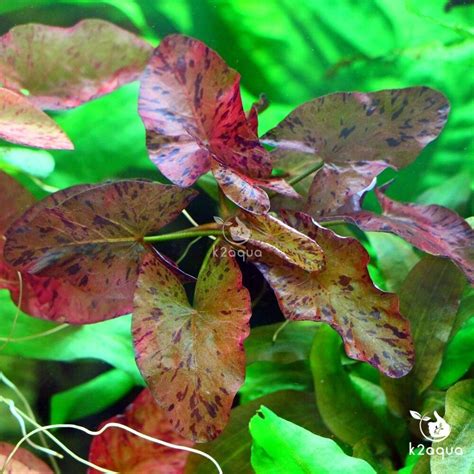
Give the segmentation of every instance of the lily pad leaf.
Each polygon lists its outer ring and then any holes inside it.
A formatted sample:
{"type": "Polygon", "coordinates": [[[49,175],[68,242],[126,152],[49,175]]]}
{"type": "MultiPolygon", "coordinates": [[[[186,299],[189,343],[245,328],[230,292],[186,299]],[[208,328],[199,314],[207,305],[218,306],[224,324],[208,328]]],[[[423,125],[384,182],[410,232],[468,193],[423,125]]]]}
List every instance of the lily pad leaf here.
{"type": "Polygon", "coordinates": [[[366,361],[390,377],[401,377],[410,371],[413,365],[414,354],[408,323],[399,311],[399,302],[395,294],[385,293],[374,286],[369,276],[367,268],[369,257],[366,251],[356,239],[341,237],[315,223],[310,216],[303,213],[285,213],[285,220],[292,226],[317,242],[324,252],[326,266],[322,271],[309,273],[295,266],[283,265],[270,265],[260,262],[255,263],[274,291],[281,309],[287,319],[321,321],[330,324],[342,336],[347,354],[354,359],[366,361]]]}
{"type": "Polygon", "coordinates": [[[4,88],[0,88],[0,138],[9,142],[32,147],[48,149],[58,149],[71,150],[75,147],[66,135],[61,129],[50,117],[35,106],[26,98],[22,95],[4,88]]]}
{"type": "MultiPolygon", "coordinates": [[[[5,473],[26,474],[53,474],[53,470],[43,461],[29,451],[23,448],[19,448],[10,463],[6,467],[5,473]]],[[[4,442],[0,442],[0,466],[3,466],[6,459],[13,450],[15,446],[4,442]]]]}
{"type": "Polygon", "coordinates": [[[358,210],[337,217],[353,223],[363,230],[394,233],[421,250],[432,255],[448,257],[463,271],[471,283],[474,283],[474,231],[466,221],[453,211],[447,208],[436,205],[425,206],[421,205],[400,203],[390,199],[381,190],[376,190],[376,195],[382,207],[382,215],[378,215],[368,211],[358,210]]]}
{"type": "Polygon", "coordinates": [[[251,419],[249,427],[253,440],[251,462],[256,474],[284,474],[288,473],[301,474],[312,472],[329,474],[334,472],[334,465],[341,472],[349,472],[359,474],[375,474],[375,471],[366,461],[346,455],[334,440],[314,434],[284,419],[279,417],[266,407],[262,406],[256,415],[251,419]]]}
{"type": "Polygon", "coordinates": [[[28,24],[16,26],[0,38],[0,82],[7,88],[15,91],[28,90],[28,99],[40,109],[67,109],[108,93],[120,86],[137,79],[146,65],[152,52],[152,46],[131,33],[103,20],[90,19],[79,22],[69,29],[38,24],[28,24]]]}
{"type": "MultiPolygon", "coordinates": [[[[126,431],[112,427],[93,439],[89,453],[89,461],[99,466],[115,472],[141,474],[147,474],[153,472],[166,472],[172,474],[178,474],[183,473],[189,452],[169,448],[143,439],[126,431]]],[[[187,447],[192,447],[193,443],[175,434],[164,410],[158,406],[149,390],[145,388],[127,408],[124,414],[117,415],[101,424],[101,428],[107,423],[119,423],[149,436],[154,437],[163,441],[187,447]]],[[[98,470],[90,468],[87,474],[100,474],[98,470]]]]}
{"type": "Polygon", "coordinates": [[[164,268],[160,261],[148,254],[143,261],[134,300],[135,307],[132,328],[138,366],[155,398],[166,411],[176,431],[187,438],[202,442],[216,438],[226,425],[234,397],[244,380],[245,364],[243,342],[248,335],[251,312],[249,292],[242,286],[242,276],[236,261],[218,247],[214,249],[201,269],[196,286],[193,307],[189,303],[183,286],[175,276],[164,268]]]}
{"type": "Polygon", "coordinates": [[[266,256],[274,257],[297,266],[309,272],[321,270],[324,266],[324,256],[321,247],[312,239],[278,219],[268,214],[259,216],[243,212],[237,216],[227,221],[223,229],[230,242],[235,242],[255,251],[261,250],[263,262],[266,256]]]}
{"type": "Polygon", "coordinates": [[[54,281],[49,280],[35,280],[33,291],[40,306],[24,307],[24,310],[43,317],[75,323],[94,322],[130,312],[141,258],[147,249],[143,243],[143,237],[149,233],[157,231],[176,217],[195,195],[194,191],[141,180],[126,180],[93,186],[83,185],[52,194],[31,208],[11,226],[7,233],[4,251],[5,259],[15,270],[40,277],[53,277],[54,281]],[[71,293],[58,290],[65,286],[71,293]]]}

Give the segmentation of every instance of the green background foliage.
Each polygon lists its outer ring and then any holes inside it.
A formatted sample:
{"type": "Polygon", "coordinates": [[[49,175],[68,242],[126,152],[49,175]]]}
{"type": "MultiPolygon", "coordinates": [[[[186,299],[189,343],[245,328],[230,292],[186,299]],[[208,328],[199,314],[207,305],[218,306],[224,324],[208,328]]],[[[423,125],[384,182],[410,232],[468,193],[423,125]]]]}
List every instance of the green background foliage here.
{"type": "MultiPolygon", "coordinates": [[[[155,45],[166,35],[177,31],[203,40],[241,73],[244,101],[246,108],[263,92],[271,103],[260,119],[260,134],[274,126],[296,106],[312,98],[338,91],[366,91],[424,85],[441,90],[451,102],[451,115],[442,136],[426,148],[415,162],[399,172],[385,171],[380,181],[397,178],[387,194],[401,201],[446,205],[467,218],[474,213],[473,192],[474,64],[474,6],[458,6],[446,11],[447,0],[235,0],[3,0],[0,4],[0,35],[19,23],[35,22],[68,27],[85,18],[102,18],[143,36],[155,45]]],[[[84,328],[65,328],[46,339],[9,343],[0,353],[0,366],[8,375],[24,373],[17,381],[38,409],[42,421],[64,421],[80,419],[83,425],[94,427],[105,418],[120,411],[135,396],[143,382],[135,367],[129,333],[130,319],[126,317],[84,328]],[[87,397],[98,401],[91,406],[76,402],[87,397]],[[103,391],[105,399],[96,399],[103,391]],[[39,363],[26,358],[48,361],[39,363]]],[[[162,178],[147,156],[144,129],[137,112],[138,84],[134,83],[70,111],[51,114],[75,144],[76,151],[31,151],[14,147],[0,149],[0,168],[13,173],[40,197],[53,188],[120,177],[162,178]]],[[[251,454],[247,423],[258,408],[257,397],[270,397],[269,408],[284,407],[284,403],[270,403],[278,390],[296,390],[298,400],[312,383],[308,359],[314,327],[294,326],[275,346],[269,343],[275,328],[252,335],[248,342],[250,371],[241,398],[248,403],[244,423],[230,429],[245,438],[246,461],[251,454]]],[[[421,254],[396,237],[375,233],[364,240],[372,258],[372,276],[381,287],[397,292],[421,254]]],[[[443,390],[472,370],[473,312],[472,293],[465,296],[457,318],[461,322],[451,336],[433,386],[443,390]]],[[[324,376],[339,377],[356,393],[353,402],[373,411],[381,403],[377,376],[364,364],[355,364],[349,381],[342,367],[349,361],[340,358],[334,346],[325,358],[333,360],[333,370],[324,376]]],[[[52,324],[20,315],[13,337],[18,338],[54,328],[52,324]]],[[[0,336],[9,335],[15,311],[5,291],[0,292],[0,336]]],[[[278,454],[278,448],[266,439],[264,422],[256,418],[252,426],[258,445],[254,450],[270,450],[266,455],[278,454]]],[[[0,408],[0,438],[15,439],[17,435],[4,408],[0,408]]],[[[89,442],[72,433],[63,438],[85,455],[89,442]]],[[[333,441],[324,446],[329,460],[336,456],[346,457],[333,441]]],[[[305,417],[292,406],[288,417],[303,425],[305,417]]],[[[224,437],[213,451],[229,454],[224,437]]],[[[325,367],[312,364],[319,381],[325,367]]],[[[76,472],[77,464],[64,464],[64,472],[76,472]]],[[[371,472],[371,468],[359,462],[360,472],[371,472]]],[[[270,418],[284,430],[286,421],[270,418]]],[[[295,443],[307,433],[294,433],[295,443]]],[[[354,439],[342,433],[341,440],[350,442],[354,439]]],[[[309,403],[307,397],[300,406],[302,411],[309,403]]],[[[331,335],[317,337],[330,339],[331,335]]]]}

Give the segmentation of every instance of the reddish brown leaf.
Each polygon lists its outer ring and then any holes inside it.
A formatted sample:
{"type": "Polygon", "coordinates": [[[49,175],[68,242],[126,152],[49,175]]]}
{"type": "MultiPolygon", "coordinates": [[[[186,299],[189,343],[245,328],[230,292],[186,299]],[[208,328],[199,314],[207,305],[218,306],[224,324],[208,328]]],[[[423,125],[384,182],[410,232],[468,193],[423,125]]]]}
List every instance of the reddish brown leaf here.
{"type": "Polygon", "coordinates": [[[361,192],[383,168],[383,164],[396,168],[404,167],[413,161],[424,147],[438,136],[446,122],[449,109],[448,101],[440,92],[424,87],[414,87],[405,89],[389,90],[372,93],[337,93],[315,99],[300,106],[263,138],[266,143],[276,146],[279,153],[285,154],[295,162],[312,158],[314,162],[322,160],[327,164],[333,165],[330,171],[317,173],[312,191],[315,195],[310,204],[313,214],[321,214],[321,210],[314,208],[320,203],[324,212],[335,210],[353,195],[361,192]],[[333,206],[321,185],[328,174],[333,182],[337,180],[337,185],[332,196],[333,206]],[[356,180],[356,172],[362,176],[356,180]],[[372,165],[367,162],[377,162],[372,165]]]}
{"type": "MultiPolygon", "coordinates": [[[[123,474],[149,474],[153,473],[174,474],[183,474],[188,456],[188,452],[172,449],[149,442],[123,430],[115,428],[110,428],[102,434],[93,439],[89,454],[89,461],[101,467],[123,474]]],[[[110,422],[120,423],[145,434],[170,443],[191,447],[193,443],[178,436],[173,430],[172,425],[167,419],[167,413],[157,405],[149,390],[145,388],[126,410],[124,414],[116,416],[102,423],[101,427],[110,422]]],[[[87,474],[99,474],[98,470],[90,468],[87,474]]]]}
{"type": "Polygon", "coordinates": [[[319,271],[324,267],[324,256],[321,248],[315,241],[271,215],[257,216],[243,212],[232,219],[227,221],[224,230],[228,241],[243,245],[252,250],[262,250],[264,262],[266,255],[280,259],[310,272],[319,271]]]}
{"type": "MultiPolygon", "coordinates": [[[[11,461],[3,472],[6,474],[54,474],[51,468],[45,463],[33,454],[24,448],[20,448],[16,453],[11,461]]],[[[8,456],[14,448],[14,446],[8,443],[0,442],[0,466],[2,466],[8,456]]]]}
{"type": "Polygon", "coordinates": [[[152,52],[152,46],[132,34],[106,21],[94,19],[83,20],[71,28],[62,28],[36,24],[29,24],[16,26],[0,38],[0,82],[7,88],[17,91],[28,89],[30,101],[40,108],[47,109],[67,109],[108,93],[120,86],[137,79],[144,68],[152,52]]]}
{"type": "Polygon", "coordinates": [[[376,190],[376,194],[381,204],[383,213],[381,216],[368,211],[361,210],[339,215],[336,217],[353,223],[362,229],[367,231],[386,232],[398,235],[419,249],[433,255],[448,257],[465,273],[471,283],[474,283],[474,231],[464,219],[450,209],[436,205],[425,206],[421,205],[399,203],[388,198],[380,190],[376,190]]]}
{"type": "Polygon", "coordinates": [[[283,313],[289,320],[309,320],[326,322],[339,332],[343,338],[347,354],[352,358],[368,362],[389,376],[400,377],[409,372],[413,364],[413,348],[408,323],[399,312],[399,304],[396,295],[383,292],[374,286],[367,271],[368,254],[356,239],[339,237],[331,231],[317,225],[308,215],[301,213],[291,214],[287,213],[286,217],[291,225],[316,241],[324,251],[326,266],[320,273],[310,273],[296,267],[287,265],[270,266],[260,262],[256,264],[274,290],[283,313]]]}
{"type": "Polygon", "coordinates": [[[72,150],[74,146],[66,135],[54,121],[50,117],[40,110],[35,107],[28,99],[21,95],[4,88],[0,88],[0,138],[16,144],[40,148],[51,149],[61,149],[72,150]]]}
{"type": "Polygon", "coordinates": [[[234,397],[244,380],[245,360],[242,343],[248,335],[251,310],[249,293],[242,285],[242,276],[236,261],[225,253],[226,247],[216,247],[200,271],[194,297],[194,306],[190,305],[183,287],[176,277],[165,269],[157,259],[150,255],[144,258],[135,296],[135,307],[132,326],[138,365],[155,398],[166,411],[175,430],[187,438],[202,442],[216,437],[226,425],[234,397]]]}

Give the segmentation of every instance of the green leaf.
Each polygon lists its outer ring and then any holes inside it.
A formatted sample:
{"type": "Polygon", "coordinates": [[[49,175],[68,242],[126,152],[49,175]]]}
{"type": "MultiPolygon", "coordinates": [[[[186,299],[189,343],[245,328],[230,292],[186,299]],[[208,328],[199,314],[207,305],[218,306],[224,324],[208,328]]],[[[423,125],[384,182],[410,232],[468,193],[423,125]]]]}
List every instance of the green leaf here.
{"type": "Polygon", "coordinates": [[[71,389],[53,395],[51,402],[51,424],[70,422],[102,411],[119,400],[129,392],[135,385],[136,380],[128,373],[119,369],[113,369],[102,374],[87,382],[74,387],[71,389]]]}
{"type": "Polygon", "coordinates": [[[312,433],[276,415],[268,408],[261,406],[260,410],[252,419],[249,426],[253,440],[251,461],[256,474],[286,474],[333,473],[335,465],[340,472],[346,471],[356,474],[367,474],[376,472],[367,462],[346,455],[340,447],[332,440],[312,433]]]}
{"type": "Polygon", "coordinates": [[[474,450],[472,449],[474,442],[474,380],[470,379],[459,382],[449,389],[446,395],[446,408],[444,417],[451,428],[451,433],[448,438],[436,444],[436,448],[440,447],[446,449],[454,450],[457,448],[463,449],[463,455],[455,455],[443,456],[439,454],[434,454],[431,458],[431,470],[432,474],[443,474],[447,473],[466,474],[471,474],[474,469],[474,450]]]}
{"type": "Polygon", "coordinates": [[[23,148],[3,147],[0,150],[0,168],[6,166],[10,166],[15,169],[39,178],[46,178],[54,171],[55,165],[54,159],[50,153],[44,150],[35,150],[23,148]]]}
{"type": "Polygon", "coordinates": [[[414,340],[416,357],[414,369],[408,375],[395,381],[382,376],[381,383],[388,396],[389,403],[394,411],[401,416],[407,416],[408,410],[417,408],[417,396],[426,390],[432,383],[441,365],[444,350],[456,321],[456,316],[462,293],[465,286],[465,278],[456,266],[448,260],[437,257],[427,256],[416,265],[405,280],[400,292],[400,299],[401,311],[410,321],[414,340]]]}
{"type": "MultiPolygon", "coordinates": [[[[226,474],[255,474],[250,464],[252,438],[249,433],[248,424],[259,408],[263,404],[288,420],[314,433],[327,437],[331,437],[331,433],[327,429],[321,419],[314,402],[314,397],[312,393],[292,391],[279,391],[232,409],[229,423],[221,435],[211,442],[199,445],[199,449],[205,451],[217,460],[226,474]]],[[[188,462],[186,472],[188,474],[210,474],[208,461],[197,455],[191,455],[188,462]]]]}

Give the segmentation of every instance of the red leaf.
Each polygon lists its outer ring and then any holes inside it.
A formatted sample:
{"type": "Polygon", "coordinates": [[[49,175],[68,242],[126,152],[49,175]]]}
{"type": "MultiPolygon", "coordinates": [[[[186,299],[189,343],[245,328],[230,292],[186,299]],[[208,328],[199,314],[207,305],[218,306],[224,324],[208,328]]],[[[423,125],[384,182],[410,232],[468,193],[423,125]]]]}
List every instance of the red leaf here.
{"type": "Polygon", "coordinates": [[[72,150],[74,146],[66,135],[54,121],[50,117],[40,110],[35,107],[28,99],[21,95],[4,88],[0,88],[0,138],[16,144],[40,148],[51,149],[61,149],[72,150]]]}
{"type": "Polygon", "coordinates": [[[256,264],[275,292],[281,309],[287,319],[321,321],[328,323],[342,335],[347,354],[352,358],[368,362],[390,377],[400,377],[409,372],[413,364],[413,347],[409,331],[409,325],[399,312],[399,304],[396,295],[383,292],[374,286],[367,271],[369,257],[366,251],[356,239],[340,237],[329,230],[319,226],[308,215],[301,213],[292,214],[286,213],[286,217],[291,225],[317,242],[324,251],[326,266],[321,272],[309,273],[297,267],[285,265],[271,266],[260,262],[256,264]]]}
{"type": "Polygon", "coordinates": [[[343,219],[353,223],[362,229],[367,231],[386,232],[396,234],[424,252],[434,255],[448,257],[465,273],[471,283],[474,283],[474,232],[466,221],[453,211],[447,208],[436,205],[427,206],[401,203],[391,200],[380,191],[376,189],[376,194],[382,206],[383,214],[378,215],[368,211],[361,210],[339,215],[331,218],[343,219]]]}
{"type": "Polygon", "coordinates": [[[190,305],[183,287],[177,278],[165,269],[159,261],[150,254],[143,261],[135,295],[135,307],[132,326],[138,365],[155,398],[166,411],[175,430],[187,438],[200,442],[216,438],[226,425],[234,397],[244,380],[245,360],[242,343],[248,335],[251,310],[249,293],[242,285],[242,276],[236,261],[225,252],[226,247],[216,247],[200,271],[194,297],[194,306],[190,305]]]}
{"type": "Polygon", "coordinates": [[[38,24],[29,24],[16,26],[0,38],[0,81],[6,88],[18,91],[25,88],[29,93],[29,100],[38,107],[45,109],[67,109],[108,93],[124,84],[138,79],[152,52],[152,47],[134,35],[106,21],[95,19],[87,19],[69,28],[54,27],[38,24]]]}
{"type": "MultiPolygon", "coordinates": [[[[16,453],[4,472],[6,474],[54,474],[51,468],[45,463],[26,449],[20,448],[16,453]]],[[[14,446],[8,443],[0,442],[0,466],[2,466],[8,456],[14,448],[14,446]]]]}
{"type": "MultiPolygon", "coordinates": [[[[180,451],[149,442],[123,430],[114,428],[110,428],[102,434],[93,439],[89,454],[89,461],[104,468],[124,474],[149,474],[154,473],[183,474],[188,456],[187,451],[180,451]]],[[[116,416],[104,422],[101,426],[113,422],[123,424],[145,434],[170,443],[191,447],[193,443],[180,437],[174,433],[171,423],[167,419],[167,413],[157,405],[149,390],[145,388],[126,410],[124,414],[116,416]]],[[[99,474],[98,470],[90,468],[87,474],[99,474]]]]}

